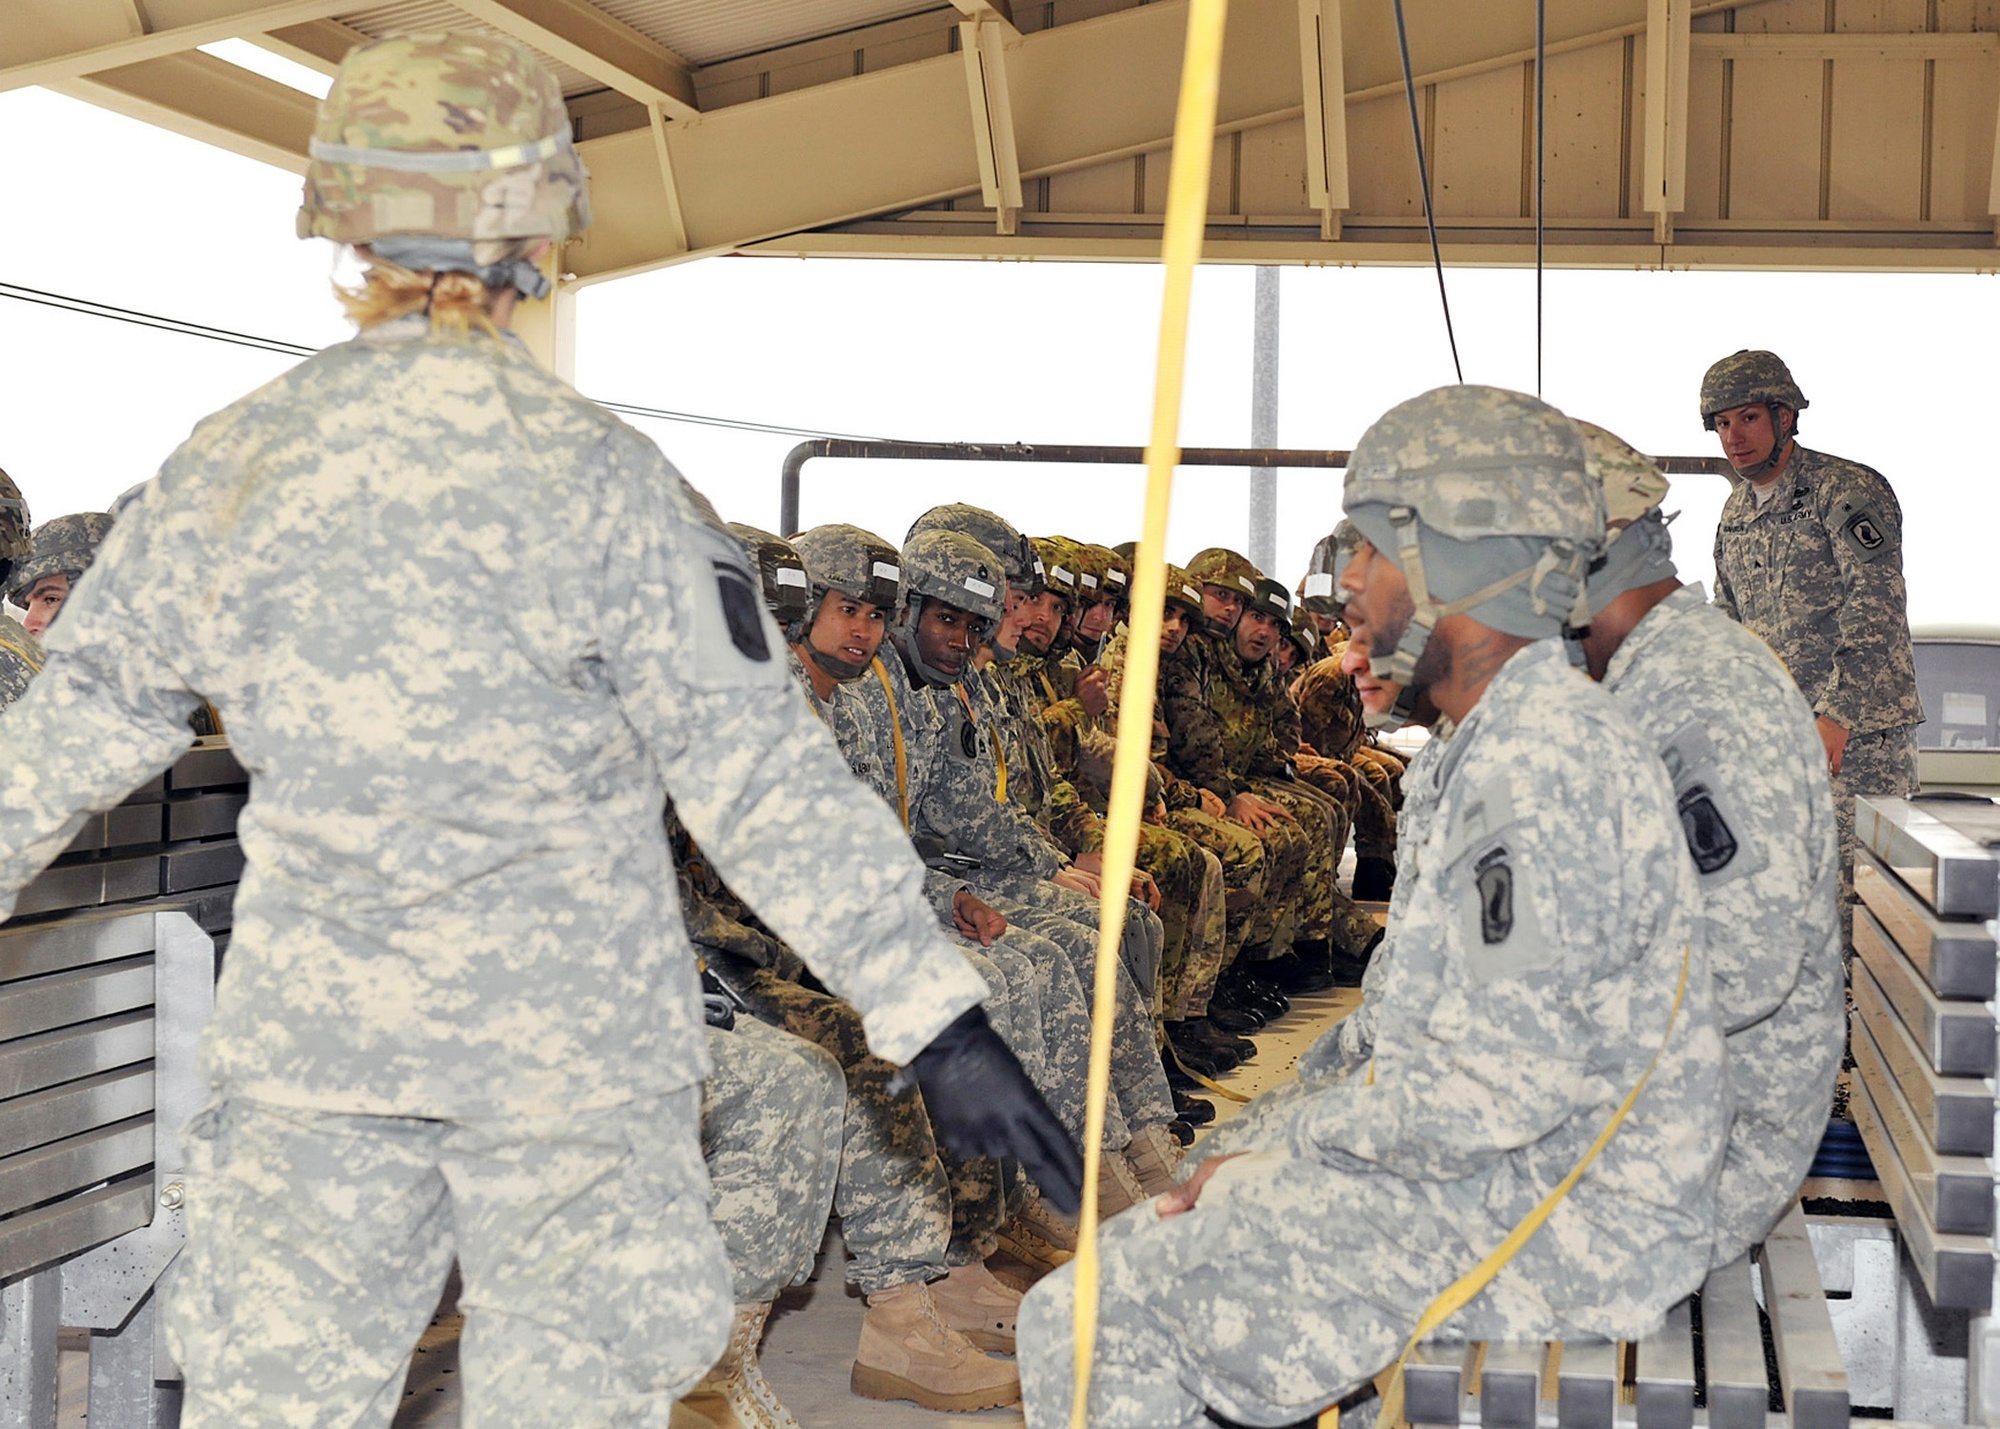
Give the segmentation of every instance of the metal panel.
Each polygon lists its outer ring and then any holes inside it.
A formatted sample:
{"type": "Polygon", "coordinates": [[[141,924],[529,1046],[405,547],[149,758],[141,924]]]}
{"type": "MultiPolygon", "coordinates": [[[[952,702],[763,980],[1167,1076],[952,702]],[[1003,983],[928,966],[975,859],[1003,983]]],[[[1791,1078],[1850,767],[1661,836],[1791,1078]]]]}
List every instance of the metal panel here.
{"type": "Polygon", "coordinates": [[[1738,1260],[1710,1272],[1701,1294],[1709,1429],[1765,1429],[1768,1391],[1760,1328],[1748,1260],[1738,1260]]]}
{"type": "Polygon", "coordinates": [[[246,784],[249,778],[225,740],[216,736],[204,738],[180,757],[168,772],[168,787],[174,791],[221,787],[246,784]]]}
{"type": "Polygon", "coordinates": [[[1941,916],[1987,919],[2000,915],[2000,864],[1989,851],[1990,841],[2000,836],[2000,811],[1987,802],[1920,803],[1886,796],[1861,796],[1856,799],[1856,837],[1924,903],[1941,916]]]}
{"type": "Polygon", "coordinates": [[[239,844],[233,839],[168,850],[161,858],[161,893],[171,894],[202,888],[234,883],[239,877],[245,861],[239,844]]]}
{"type": "Polygon", "coordinates": [[[0,987],[0,1039],[17,1038],[150,1005],[153,1000],[153,957],[149,954],[102,965],[75,969],[0,987]]]}
{"type": "Polygon", "coordinates": [[[1930,1066],[1921,1048],[1888,1002],[1865,963],[1856,962],[1852,970],[1851,983],[1857,1020],[1865,1026],[1888,1072],[1909,1102],[1910,1110],[1932,1144],[1949,1155],[1990,1156],[1994,1147],[1995,1083],[1989,1079],[1939,1076],[1930,1066]]]}
{"type": "Polygon", "coordinates": [[[0,1044],[0,1098],[14,1098],[154,1057],[154,1029],[151,1011],[141,1009],[0,1044]]]}
{"type": "Polygon", "coordinates": [[[247,794],[222,792],[205,794],[176,801],[166,806],[166,839],[174,841],[208,838],[233,832],[240,811],[247,801],[247,794]]]}
{"type": "Polygon", "coordinates": [[[1995,1022],[1989,1005],[1941,1000],[1927,987],[1866,907],[1855,907],[1853,929],[1855,952],[1874,976],[1878,987],[1914,1036],[1934,1070],[1945,1075],[1988,1077],[1995,1073],[1995,1022]]]}
{"type": "Polygon", "coordinates": [[[0,1106],[0,1155],[9,1155],[153,1110],[154,1101],[153,1068],[149,1061],[87,1078],[77,1082],[16,1098],[0,1106]]]}
{"type": "Polygon", "coordinates": [[[1866,1023],[1859,1022],[1853,1027],[1852,1048],[1859,1077],[1867,1083],[1871,1102],[1885,1135],[1932,1224],[1942,1231],[1990,1237],[1994,1222],[1994,1187],[1992,1162],[1986,1158],[1942,1155],[1931,1145],[1890,1073],[1866,1023]]]}
{"type": "Polygon", "coordinates": [[[0,1159],[0,1216],[83,1190],[152,1164],[153,1132],[151,1115],[143,1114],[65,1140],[0,1159]]]}
{"type": "Polygon", "coordinates": [[[1984,923],[1940,920],[1866,849],[1857,850],[1853,879],[1859,896],[1927,984],[1942,997],[1984,1001],[1995,996],[1996,964],[2000,957],[1993,937],[1984,923]]]}
{"type": "Polygon", "coordinates": [[[111,810],[91,814],[76,837],[64,850],[65,854],[92,852],[104,849],[161,842],[162,808],[157,804],[120,805],[111,810]]]}
{"type": "Polygon", "coordinates": [[[138,955],[155,949],[155,926],[151,912],[107,911],[85,912],[59,921],[23,926],[0,927],[0,983],[84,965],[138,955]]]}
{"type": "Polygon", "coordinates": [[[1404,1369],[1405,1418],[1412,1424],[1456,1425],[1460,1423],[1463,1389],[1475,1350],[1473,1346],[1458,1344],[1431,1344],[1419,1344],[1412,1352],[1404,1369]]]}
{"type": "Polygon", "coordinates": [[[1541,1342],[1488,1342],[1480,1369],[1478,1394],[1481,1425],[1491,1429],[1535,1429],[1541,1396],[1541,1378],[1548,1349],[1541,1342]]]}
{"type": "Polygon", "coordinates": [[[18,916],[91,907],[95,905],[155,896],[160,892],[160,863],[156,854],[106,859],[49,868],[27,885],[15,903],[14,914],[18,916]]]}
{"type": "Polygon", "coordinates": [[[1619,1379],[1619,1348],[1614,1342],[1573,1340],[1563,1343],[1558,1371],[1558,1397],[1557,1420],[1559,1429],[1612,1429],[1619,1379]]]}
{"type": "Polygon", "coordinates": [[[1684,1300],[1668,1311],[1663,1326],[1637,1343],[1637,1390],[1636,1421],[1639,1429],[1689,1429],[1693,1422],[1695,1382],[1690,1305],[1684,1300]]]}
{"type": "Polygon", "coordinates": [[[50,1265],[79,1251],[147,1224],[153,1208],[153,1182],[150,1172],[138,1172],[99,1189],[0,1222],[0,1279],[10,1279],[26,1271],[50,1265]]]}
{"type": "Polygon", "coordinates": [[[1993,1248],[1990,1238],[1939,1232],[1897,1153],[1866,1079],[1852,1081],[1851,1111],[1875,1165],[1883,1192],[1891,1207],[1909,1259],[1935,1303],[1946,1308],[1986,1310],[1992,1300],[1993,1248]]]}
{"type": "Polygon", "coordinates": [[[1790,1429],[1847,1429],[1850,1411],[1847,1382],[1801,1209],[1794,1203],[1756,1251],[1790,1429]]]}

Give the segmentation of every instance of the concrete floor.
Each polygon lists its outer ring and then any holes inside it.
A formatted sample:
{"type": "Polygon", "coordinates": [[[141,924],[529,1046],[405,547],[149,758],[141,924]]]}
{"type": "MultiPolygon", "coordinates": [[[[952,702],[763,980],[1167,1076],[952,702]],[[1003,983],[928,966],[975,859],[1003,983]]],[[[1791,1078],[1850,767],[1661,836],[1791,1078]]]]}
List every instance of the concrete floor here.
{"type": "MultiPolygon", "coordinates": [[[[996,1429],[1023,1424],[1018,1408],[972,1414],[938,1414],[905,1402],[880,1402],[852,1395],[848,1379],[865,1305],[844,1283],[847,1255],[836,1224],[830,1227],[814,1279],[780,1298],[761,1352],[766,1373],[779,1395],[805,1429],[938,1429],[961,1424],[996,1429]]],[[[457,1342],[461,1320],[455,1310],[455,1284],[416,1351],[394,1429],[456,1429],[460,1418],[457,1342]]],[[[1252,1098],[1293,1078],[1298,1056],[1321,1033],[1358,1004],[1359,993],[1343,991],[1295,1000],[1290,1014],[1257,1035],[1258,1057],[1220,1080],[1222,1085],[1252,1098]]],[[[82,1429],[89,1356],[82,1351],[83,1336],[64,1337],[59,1429],[82,1429]]],[[[1239,1104],[1214,1096],[1218,1125],[1239,1110],[1239,1104]]]]}

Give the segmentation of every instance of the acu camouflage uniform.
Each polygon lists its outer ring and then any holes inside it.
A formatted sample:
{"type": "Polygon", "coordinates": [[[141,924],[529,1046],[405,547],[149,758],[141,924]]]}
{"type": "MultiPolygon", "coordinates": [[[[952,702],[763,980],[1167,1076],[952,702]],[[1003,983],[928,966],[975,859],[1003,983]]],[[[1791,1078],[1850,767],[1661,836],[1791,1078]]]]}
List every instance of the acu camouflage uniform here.
{"type": "Polygon", "coordinates": [[[693,958],[680,927],[660,809],[667,789],[704,848],[834,989],[860,1007],[875,1052],[905,1062],[987,990],[940,936],[900,828],[854,784],[830,737],[789,692],[779,644],[735,541],[712,524],[654,444],[541,370],[516,342],[436,335],[417,317],[325,350],[201,425],[112,534],[51,632],[49,665],[3,719],[17,772],[0,791],[0,913],[94,809],[110,805],[182,751],[201,690],[221,709],[255,790],[238,826],[247,865],[201,1064],[218,1098],[190,1127],[189,1240],[167,1309],[192,1425],[299,1422],[330,1402],[385,1425],[454,1253],[463,1270],[467,1409],[491,1424],[606,1424],[663,1411],[723,1347],[731,1293],[698,1149],[698,1084],[708,1067],[693,958]]]}
{"type": "Polygon", "coordinates": [[[1851,947],[1855,795],[1907,796],[1917,791],[1916,728],[1924,718],[1916,686],[1902,563],[1900,506],[1886,479],[1864,466],[1794,444],[1769,502],[1759,509],[1751,483],[1737,482],[1723,508],[1714,545],[1716,607],[1763,639],[1784,664],[1815,714],[1832,719],[1851,731],[1832,790],[1840,829],[1842,933],[1851,947]]]}
{"type": "MultiPolygon", "coordinates": [[[[1664,768],[1609,698],[1566,664],[1559,642],[1545,639],[1507,661],[1442,756],[1428,762],[1437,808],[1423,828],[1422,871],[1398,878],[1394,947],[1379,988],[1373,1078],[1315,1079],[1256,1103],[1203,1146],[1257,1152],[1221,1167],[1192,1211],[1167,1221],[1138,1206],[1102,1227],[1102,1296],[1089,1421],[1102,1429],[1190,1429],[1206,1423],[1205,1406],[1243,1423],[1288,1424],[1339,1399],[1389,1364],[1432,1299],[1485,1255],[1578,1160],[1655,1054],[1661,1057],[1631,1116],[1552,1218],[1450,1327],[1472,1337],[1638,1336],[1702,1281],[1710,1259],[1713,1180],[1728,1117],[1722,1041],[1713,1018],[1696,887],[1664,768]],[[1686,994],[1674,1013],[1686,950],[1686,994]]],[[[1072,1383],[1071,1273],[1065,1268],[1033,1288],[1022,1305],[1018,1344],[1029,1429],[1067,1424],[1072,1383]]]]}
{"type": "MultiPolygon", "coordinates": [[[[13,618],[0,610],[0,710],[19,699],[36,673],[42,668],[44,657],[39,643],[13,618]]],[[[32,555],[31,518],[27,503],[10,477],[0,470],[0,587],[6,586],[14,569],[32,555]]]]}

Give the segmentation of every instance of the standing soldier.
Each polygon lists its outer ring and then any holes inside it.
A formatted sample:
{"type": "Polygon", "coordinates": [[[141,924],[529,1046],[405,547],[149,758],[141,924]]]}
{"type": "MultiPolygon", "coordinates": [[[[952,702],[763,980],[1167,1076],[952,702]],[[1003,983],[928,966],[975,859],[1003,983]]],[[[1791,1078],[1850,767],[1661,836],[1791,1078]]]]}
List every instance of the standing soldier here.
{"type": "Polygon", "coordinates": [[[1784,363],[1771,352],[1742,350],[1711,365],[1701,384],[1700,413],[1740,479],[1725,503],[1715,539],[1716,606],[1763,639],[1782,660],[1813,710],[1831,774],[1841,848],[1841,909],[1843,936],[1851,949],[1855,795],[1907,796],[1917,791],[1916,730],[1923,718],[1915,678],[1902,563],[1902,518],[1897,498],[1884,478],[1869,467],[1801,447],[1796,439],[1799,414],[1808,404],[1784,363]]]}
{"type": "MultiPolygon", "coordinates": [[[[15,701],[25,692],[32,677],[41,669],[44,656],[37,641],[12,617],[0,611],[0,710],[15,701]]],[[[0,471],[0,589],[11,586],[13,572],[32,555],[29,509],[18,487],[4,471],[0,471]]]]}
{"type": "Polygon", "coordinates": [[[254,789],[238,825],[247,864],[200,1065],[213,1096],[187,1127],[189,1237],[166,1303],[169,1344],[186,1374],[188,1427],[386,1422],[454,1257],[462,1273],[464,1402],[469,1423],[579,1426],[657,1422],[725,1347],[733,1297],[698,1149],[699,1082],[707,1067],[695,965],[679,920],[662,814],[666,796],[727,877],[864,1017],[873,1050],[913,1069],[941,1135],[970,1154],[1019,1154],[1051,1197],[1076,1204],[1080,1159],[978,1009],[985,985],[943,940],[895,819],[853,782],[830,737],[790,688],[781,646],[738,545],[650,442],[546,372],[504,330],[519,299],[546,289],[535,258],[587,223],[584,177],[557,82],[522,48],[486,37],[427,33],[382,40],[349,53],[315,122],[300,231],[358,245],[368,271],[347,305],[363,328],[204,422],[115,528],[53,630],[48,666],[0,722],[21,776],[0,787],[0,914],[84,821],[179,755],[202,690],[223,714],[254,789]]]}

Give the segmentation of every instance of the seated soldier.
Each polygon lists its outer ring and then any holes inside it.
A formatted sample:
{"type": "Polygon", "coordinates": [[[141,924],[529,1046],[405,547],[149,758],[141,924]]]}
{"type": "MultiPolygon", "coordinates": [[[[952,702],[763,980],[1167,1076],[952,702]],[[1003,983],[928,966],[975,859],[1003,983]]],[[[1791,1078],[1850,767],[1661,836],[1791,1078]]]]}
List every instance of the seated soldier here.
{"type": "Polygon", "coordinates": [[[31,556],[16,567],[6,586],[7,599],[25,612],[22,625],[39,640],[55,621],[72,588],[91,564],[97,549],[113,525],[113,518],[106,513],[88,512],[53,518],[35,531],[31,556]]]}
{"type": "Polygon", "coordinates": [[[1795,1196],[1820,1141],[1842,1052],[1844,1025],[1842,946],[1837,901],[1839,842],[1827,765],[1812,711],[1789,673],[1762,640],[1706,602],[1701,588],[1680,584],[1661,504],[1669,485],[1653,462],[1604,429],[1578,422],[1606,500],[1610,542],[1605,560],[1589,576],[1590,627],[1582,642],[1590,673],[1612,694],[1666,762],[1703,893],[1704,926],[1735,1111],[1717,1191],[1714,1265],[1727,1264],[1761,1241],[1795,1196]]]}
{"type": "MultiPolygon", "coordinates": [[[[41,669],[44,657],[37,640],[9,615],[0,610],[0,708],[4,708],[26,691],[29,680],[41,669]]],[[[12,572],[32,556],[30,513],[21,492],[4,471],[0,471],[0,589],[8,588],[12,572]]]]}
{"type": "MultiPolygon", "coordinates": [[[[1287,1424],[1351,1396],[1396,1359],[1423,1313],[1546,1198],[1550,1217],[1446,1325],[1472,1338],[1641,1337],[1704,1278],[1713,1237],[1713,1185],[1728,1113],[1721,1038],[1712,1013],[1695,869],[1685,854],[1671,786],[1648,740],[1564,657],[1562,626],[1580,619],[1585,565],[1603,539],[1602,504],[1573,426],[1545,403],[1494,389],[1459,385],[1394,408],[1357,443],[1346,477],[1347,510],[1369,540],[1346,574],[1360,671],[1365,651],[1458,723],[1447,756],[1427,765],[1442,787],[1392,911],[1394,946],[1377,1007],[1372,1076],[1304,1079],[1291,1094],[1265,1097],[1210,1140],[1216,1150],[1177,1191],[1105,1225],[1089,1422],[1098,1429],[1194,1429],[1216,1413],[1246,1423],[1287,1424]]],[[[1021,1309],[1020,1357],[1028,1429],[1067,1425],[1074,1378],[1070,1274],[1060,1271],[1030,1292],[1021,1309]]],[[[1372,674],[1361,677],[1372,710],[1382,693],[1372,674]]]]}

